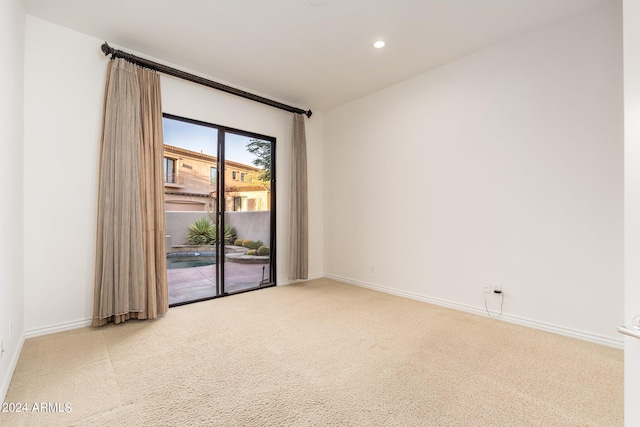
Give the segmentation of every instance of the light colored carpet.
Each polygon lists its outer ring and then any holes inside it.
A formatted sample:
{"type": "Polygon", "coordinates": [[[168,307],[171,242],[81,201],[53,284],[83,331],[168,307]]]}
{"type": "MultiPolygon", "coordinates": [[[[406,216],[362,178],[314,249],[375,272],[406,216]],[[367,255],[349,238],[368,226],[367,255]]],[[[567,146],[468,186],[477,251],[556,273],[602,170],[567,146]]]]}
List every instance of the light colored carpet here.
{"type": "Polygon", "coordinates": [[[171,309],[164,318],[153,321],[133,321],[96,329],[83,329],[26,340],[6,401],[25,402],[31,407],[36,402],[70,404],[71,412],[14,414],[0,413],[0,425],[67,426],[175,425],[190,426],[352,425],[357,426],[623,426],[623,355],[622,351],[319,278],[306,283],[257,291],[171,309]]]}

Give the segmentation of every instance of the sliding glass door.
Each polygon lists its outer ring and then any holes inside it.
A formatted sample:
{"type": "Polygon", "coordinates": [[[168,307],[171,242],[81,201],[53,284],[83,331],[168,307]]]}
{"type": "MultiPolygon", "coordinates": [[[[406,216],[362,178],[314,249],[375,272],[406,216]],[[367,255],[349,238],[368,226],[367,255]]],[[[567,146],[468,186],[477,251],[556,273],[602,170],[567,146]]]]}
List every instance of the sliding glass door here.
{"type": "Polygon", "coordinates": [[[170,305],[177,305],[275,285],[275,138],[165,114],[163,120],[165,149],[163,165],[165,173],[165,213],[167,233],[167,258],[170,305]]]}
{"type": "Polygon", "coordinates": [[[225,231],[226,239],[219,241],[223,247],[220,253],[225,255],[227,261],[224,265],[223,278],[224,290],[230,293],[269,285],[272,281],[271,265],[274,242],[272,231],[273,227],[272,190],[272,165],[273,142],[264,138],[228,131],[224,132],[224,160],[223,165],[224,202],[220,205],[221,218],[225,231]]]}

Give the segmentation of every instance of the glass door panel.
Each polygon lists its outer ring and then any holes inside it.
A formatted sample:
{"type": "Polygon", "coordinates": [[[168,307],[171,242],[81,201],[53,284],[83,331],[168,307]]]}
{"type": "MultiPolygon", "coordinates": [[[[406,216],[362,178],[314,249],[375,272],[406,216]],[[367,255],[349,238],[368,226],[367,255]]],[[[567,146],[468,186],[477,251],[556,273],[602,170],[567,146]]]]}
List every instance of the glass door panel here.
{"type": "Polygon", "coordinates": [[[164,176],[166,243],[167,249],[167,273],[170,306],[216,297],[220,295],[217,284],[218,266],[216,262],[215,229],[217,205],[217,151],[218,129],[186,121],[176,120],[165,117],[163,121],[164,139],[164,176]]]}
{"type": "Polygon", "coordinates": [[[226,261],[224,265],[224,292],[231,293],[262,287],[272,284],[272,237],[271,228],[272,214],[271,208],[272,192],[272,162],[273,142],[267,140],[227,131],[224,138],[224,222],[228,238],[223,241],[226,261]]]}

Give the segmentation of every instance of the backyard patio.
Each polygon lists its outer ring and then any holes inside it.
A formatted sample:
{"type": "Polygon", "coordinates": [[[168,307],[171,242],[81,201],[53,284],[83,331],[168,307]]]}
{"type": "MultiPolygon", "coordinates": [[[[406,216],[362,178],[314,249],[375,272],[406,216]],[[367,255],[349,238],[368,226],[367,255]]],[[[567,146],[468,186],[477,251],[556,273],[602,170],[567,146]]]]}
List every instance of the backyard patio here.
{"type": "MultiPolygon", "coordinates": [[[[216,292],[216,265],[207,265],[207,266],[187,268],[171,269],[167,270],[167,275],[169,294],[169,304],[173,305],[217,296],[216,292]]],[[[263,279],[269,284],[269,264],[248,264],[226,261],[224,265],[225,271],[225,293],[233,293],[250,289],[259,288],[263,279]]]]}

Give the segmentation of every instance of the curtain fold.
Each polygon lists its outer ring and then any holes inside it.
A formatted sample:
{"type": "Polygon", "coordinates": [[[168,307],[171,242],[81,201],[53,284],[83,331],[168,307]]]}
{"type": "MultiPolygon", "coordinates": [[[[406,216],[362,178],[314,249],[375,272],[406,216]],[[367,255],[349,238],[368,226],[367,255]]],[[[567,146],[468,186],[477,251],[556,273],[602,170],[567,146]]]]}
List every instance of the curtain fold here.
{"type": "Polygon", "coordinates": [[[145,249],[147,278],[149,284],[146,309],[149,318],[154,318],[168,310],[168,296],[165,237],[164,190],[164,179],[162,158],[164,154],[162,124],[162,114],[160,84],[160,77],[158,73],[144,68],[138,68],[138,75],[141,94],[141,169],[144,173],[141,180],[141,204],[143,208],[143,240],[145,249]]]}
{"type": "Polygon", "coordinates": [[[168,294],[166,278],[165,230],[164,223],[161,161],[162,153],[162,140],[160,92],[160,80],[158,74],[129,63],[122,59],[115,59],[110,62],[107,74],[99,180],[97,237],[93,326],[100,326],[110,322],[119,323],[132,318],[142,319],[153,318],[168,311],[168,294]]]}
{"type": "Polygon", "coordinates": [[[308,279],[308,206],[307,183],[307,158],[304,114],[293,114],[293,120],[291,175],[290,229],[289,242],[289,280],[308,279]]]}

